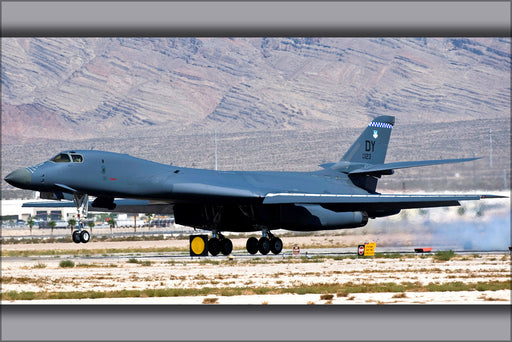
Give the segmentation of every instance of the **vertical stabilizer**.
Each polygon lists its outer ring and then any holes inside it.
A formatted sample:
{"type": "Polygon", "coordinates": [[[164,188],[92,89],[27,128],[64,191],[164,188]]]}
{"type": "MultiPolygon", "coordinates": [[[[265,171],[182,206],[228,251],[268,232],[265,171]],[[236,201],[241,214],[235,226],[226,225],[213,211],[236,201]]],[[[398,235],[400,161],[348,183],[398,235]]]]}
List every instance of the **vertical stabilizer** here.
{"type": "Polygon", "coordinates": [[[377,164],[383,164],[385,159],[392,128],[395,122],[394,116],[379,116],[372,121],[350,148],[341,159],[340,162],[342,161],[354,163],[377,164]]]}

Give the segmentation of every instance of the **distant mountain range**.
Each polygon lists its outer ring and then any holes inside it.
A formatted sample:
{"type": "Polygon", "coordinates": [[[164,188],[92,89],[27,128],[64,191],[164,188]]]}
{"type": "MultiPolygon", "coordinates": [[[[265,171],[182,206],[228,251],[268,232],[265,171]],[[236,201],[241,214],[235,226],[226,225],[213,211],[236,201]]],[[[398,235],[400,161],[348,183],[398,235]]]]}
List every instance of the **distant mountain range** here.
{"type": "Polygon", "coordinates": [[[90,139],[112,134],[121,134],[127,128],[186,130],[208,129],[223,132],[273,129],[323,130],[335,127],[357,127],[376,115],[396,115],[398,122],[417,123],[428,121],[439,123],[486,118],[506,118],[510,116],[511,38],[505,38],[260,38],[116,38],[2,38],[2,139],[4,143],[15,143],[40,138],[63,140],[90,139]]]}

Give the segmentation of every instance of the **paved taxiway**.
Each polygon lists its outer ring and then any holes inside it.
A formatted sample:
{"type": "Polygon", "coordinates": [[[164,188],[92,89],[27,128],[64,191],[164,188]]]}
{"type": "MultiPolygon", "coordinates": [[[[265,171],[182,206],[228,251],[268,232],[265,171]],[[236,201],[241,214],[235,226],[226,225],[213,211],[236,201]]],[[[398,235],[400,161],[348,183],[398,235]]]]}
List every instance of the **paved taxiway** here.
{"type": "MultiPolygon", "coordinates": [[[[279,260],[291,258],[307,258],[328,257],[357,256],[357,247],[342,247],[340,248],[314,248],[302,249],[298,254],[294,255],[292,249],[285,249],[278,255],[274,255],[270,253],[266,255],[257,254],[253,255],[248,254],[246,250],[240,249],[234,250],[232,254],[227,257],[222,255],[203,257],[191,257],[189,252],[154,252],[120,253],[109,253],[97,254],[77,255],[73,249],[69,250],[70,254],[61,253],[59,257],[61,259],[71,258],[76,261],[99,260],[103,262],[125,261],[135,257],[142,260],[151,260],[163,262],[195,260],[198,261],[202,260],[217,261],[233,259],[240,260],[249,260],[254,259],[279,260]]],[[[456,255],[471,255],[475,254],[484,255],[507,255],[510,251],[498,250],[489,250],[485,251],[477,250],[456,250],[457,246],[442,246],[433,248],[431,252],[421,253],[417,253],[409,246],[394,246],[392,247],[378,247],[376,252],[384,256],[400,254],[405,255],[430,256],[439,251],[453,250],[456,255]]],[[[48,255],[35,255],[28,257],[17,256],[11,257],[3,257],[2,259],[6,261],[41,260],[54,260],[56,256],[48,255]]]]}

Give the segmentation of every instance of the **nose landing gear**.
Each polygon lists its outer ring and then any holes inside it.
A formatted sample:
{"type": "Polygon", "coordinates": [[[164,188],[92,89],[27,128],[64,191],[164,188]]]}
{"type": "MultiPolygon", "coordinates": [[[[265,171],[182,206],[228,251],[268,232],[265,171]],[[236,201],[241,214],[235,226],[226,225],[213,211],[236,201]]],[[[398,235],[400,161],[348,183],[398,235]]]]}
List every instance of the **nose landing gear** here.
{"type": "Polygon", "coordinates": [[[86,243],[90,241],[90,233],[86,230],[83,229],[85,221],[87,217],[88,209],[88,194],[74,193],[73,196],[73,200],[77,208],[78,214],[77,213],[78,223],[78,230],[73,231],[72,236],[72,240],[76,243],[86,243]]]}
{"type": "Polygon", "coordinates": [[[90,235],[88,231],[86,230],[80,230],[80,227],[79,230],[77,230],[73,231],[72,236],[72,238],[73,242],[78,243],[87,243],[90,239],[90,235]]]}

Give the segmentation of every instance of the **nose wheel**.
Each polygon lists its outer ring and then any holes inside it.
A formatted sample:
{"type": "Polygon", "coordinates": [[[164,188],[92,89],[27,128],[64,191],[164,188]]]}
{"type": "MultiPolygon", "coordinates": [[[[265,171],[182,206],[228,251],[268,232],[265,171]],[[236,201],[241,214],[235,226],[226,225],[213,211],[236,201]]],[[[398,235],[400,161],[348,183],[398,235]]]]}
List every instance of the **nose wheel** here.
{"type": "Polygon", "coordinates": [[[83,229],[85,221],[87,217],[88,209],[88,194],[74,193],[73,196],[73,200],[77,208],[78,214],[77,213],[78,221],[78,230],[73,231],[72,238],[73,242],[78,243],[86,243],[90,241],[91,236],[88,231],[83,229]]]}
{"type": "Polygon", "coordinates": [[[74,230],[72,234],[72,238],[73,242],[78,243],[82,242],[80,240],[80,232],[78,230],[74,230]]]}
{"type": "Polygon", "coordinates": [[[74,230],[72,234],[72,238],[73,242],[78,243],[86,243],[90,241],[90,234],[87,230],[83,230],[79,231],[80,230],[74,230]]]}

